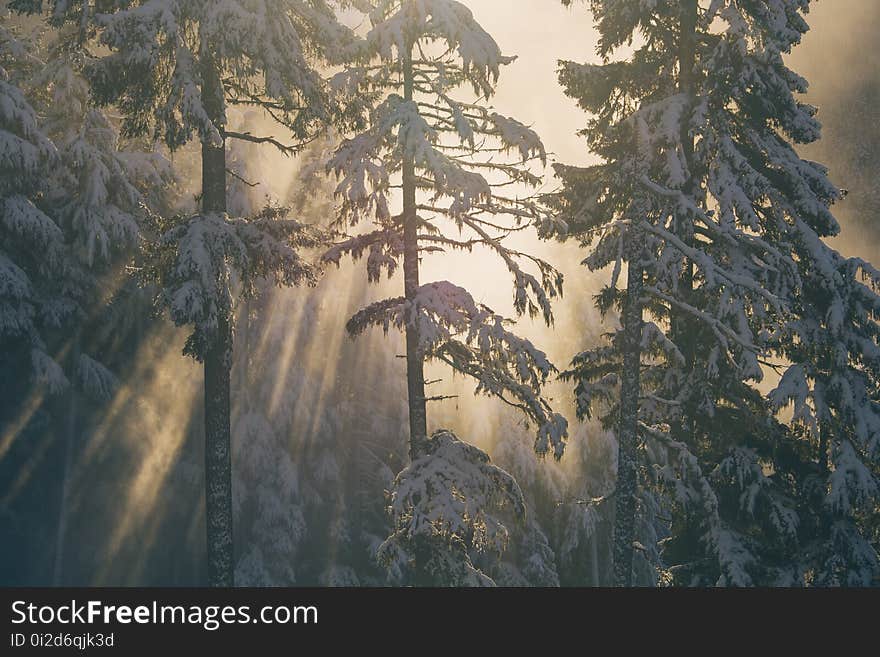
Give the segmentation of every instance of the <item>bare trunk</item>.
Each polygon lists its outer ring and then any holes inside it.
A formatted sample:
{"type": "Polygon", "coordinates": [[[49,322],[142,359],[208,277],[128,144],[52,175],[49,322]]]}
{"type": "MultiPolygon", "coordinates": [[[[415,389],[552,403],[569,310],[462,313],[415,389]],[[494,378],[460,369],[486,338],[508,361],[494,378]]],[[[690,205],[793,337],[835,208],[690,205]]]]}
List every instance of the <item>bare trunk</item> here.
{"type": "MultiPolygon", "coordinates": [[[[423,355],[419,347],[419,334],[418,317],[412,316],[406,327],[406,352],[408,397],[410,432],[410,456],[415,460],[427,438],[426,404],[423,355]]],[[[419,254],[416,200],[416,186],[414,160],[411,153],[405,152],[403,159],[403,210],[404,232],[404,260],[405,298],[412,303],[415,299],[420,285],[419,278],[419,254]]],[[[404,79],[404,98],[408,101],[412,101],[414,84],[413,80],[412,43],[408,42],[407,46],[402,54],[402,60],[404,79]]]]}
{"type": "MultiPolygon", "coordinates": [[[[217,587],[229,587],[234,585],[234,577],[231,474],[230,377],[232,358],[232,324],[230,312],[221,302],[216,335],[204,356],[205,402],[206,529],[209,585],[217,587]]],[[[204,140],[202,147],[202,212],[207,213],[226,213],[226,156],[225,145],[216,146],[204,140]]],[[[222,88],[216,64],[208,55],[203,63],[202,96],[208,115],[218,128],[222,128],[223,114],[222,88]]]]}
{"type": "Polygon", "coordinates": [[[628,278],[623,321],[623,369],[621,379],[620,418],[618,436],[619,447],[617,480],[615,495],[615,520],[613,538],[614,586],[628,587],[632,585],[632,569],[638,487],[637,478],[637,451],[640,386],[641,340],[642,329],[643,257],[642,238],[631,231],[627,238],[626,254],[628,265],[628,278]]]}

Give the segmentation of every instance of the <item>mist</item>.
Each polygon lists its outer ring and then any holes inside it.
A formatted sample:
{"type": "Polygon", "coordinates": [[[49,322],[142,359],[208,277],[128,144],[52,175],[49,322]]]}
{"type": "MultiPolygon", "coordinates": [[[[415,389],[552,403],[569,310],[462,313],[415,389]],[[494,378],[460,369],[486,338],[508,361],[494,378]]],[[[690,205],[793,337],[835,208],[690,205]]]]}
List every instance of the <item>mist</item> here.
{"type": "Polygon", "coordinates": [[[788,59],[794,68],[811,83],[805,100],[819,108],[818,116],[823,126],[823,139],[802,149],[804,156],[827,165],[832,181],[847,192],[847,197],[836,206],[835,213],[843,228],[841,236],[836,240],[836,246],[848,254],[869,259],[877,255],[880,236],[880,120],[880,53],[873,45],[880,26],[880,4],[869,0],[820,0],[807,16],[813,28],[788,59]]]}
{"type": "MultiPolygon", "coordinates": [[[[377,330],[353,342],[344,329],[347,318],[371,301],[403,292],[400,277],[367,286],[363,262],[344,262],[339,269],[330,266],[315,289],[265,290],[262,298],[237,307],[233,421],[238,553],[246,580],[258,584],[270,579],[309,584],[378,584],[366,554],[382,539],[381,499],[406,457],[406,388],[402,338],[377,330]],[[250,447],[255,422],[266,420],[272,436],[259,455],[250,447]],[[281,546],[259,543],[267,523],[286,537],[281,546]],[[296,573],[279,570],[278,564],[294,557],[302,565],[296,573]],[[274,484],[284,487],[272,505],[265,500],[274,484]]],[[[197,584],[203,580],[204,498],[200,488],[203,457],[201,370],[181,353],[186,335],[166,320],[139,329],[137,352],[125,361],[121,385],[106,408],[91,407],[79,441],[69,446],[52,420],[27,413],[0,441],[0,511],[5,546],[0,579],[5,584],[110,585],[197,584]]],[[[608,556],[598,549],[608,519],[581,502],[610,493],[616,442],[594,422],[577,422],[570,384],[553,383],[549,394],[570,422],[569,450],[559,464],[533,455],[533,430],[500,401],[474,395],[474,383],[430,366],[431,394],[444,398],[429,407],[429,431],[448,427],[516,476],[532,506],[559,521],[547,529],[547,539],[558,547],[560,578],[605,585],[608,556]]],[[[806,156],[829,165],[831,178],[849,193],[835,213],[844,228],[837,246],[852,256],[875,257],[880,233],[880,53],[873,45],[880,27],[880,4],[871,0],[821,0],[810,14],[812,30],[788,60],[811,84],[806,100],[819,107],[825,133],[821,142],[802,148],[806,156]]],[[[539,132],[550,155],[542,191],[553,191],[552,162],[585,165],[596,160],[576,133],[587,119],[556,83],[557,60],[595,61],[596,34],[585,6],[535,0],[516,0],[516,12],[496,0],[467,0],[475,16],[516,61],[503,69],[494,105],[499,112],[513,115],[539,132]]],[[[608,273],[592,273],[580,264],[584,254],[574,243],[533,243],[534,235],[521,236],[535,254],[556,264],[565,276],[565,294],[555,305],[553,327],[524,317],[517,325],[562,371],[577,352],[593,346],[618,322],[614,316],[603,319],[592,304],[608,273]]],[[[289,157],[266,148],[244,147],[233,153],[233,168],[240,177],[230,202],[238,211],[253,210],[273,198],[294,208],[306,223],[328,224],[334,181],[325,181],[317,163],[327,152],[319,145],[300,157],[289,157]]],[[[507,316],[514,316],[507,271],[466,254],[424,259],[425,280],[448,279],[471,290],[476,300],[507,316]]],[[[199,171],[184,165],[188,154],[174,154],[182,174],[177,194],[194,209],[199,171]]],[[[269,122],[257,113],[234,115],[236,129],[258,131],[269,122]]]]}

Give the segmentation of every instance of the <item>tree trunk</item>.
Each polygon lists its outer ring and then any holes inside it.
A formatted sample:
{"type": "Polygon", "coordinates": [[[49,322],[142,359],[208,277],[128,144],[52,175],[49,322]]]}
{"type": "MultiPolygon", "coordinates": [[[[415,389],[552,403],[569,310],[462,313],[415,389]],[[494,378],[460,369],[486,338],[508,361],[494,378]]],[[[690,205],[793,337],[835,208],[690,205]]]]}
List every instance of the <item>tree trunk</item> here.
{"type": "MultiPolygon", "coordinates": [[[[679,91],[687,96],[687,110],[683,113],[680,129],[680,140],[688,173],[687,179],[682,189],[683,196],[692,198],[696,190],[696,173],[694,169],[694,139],[691,133],[690,120],[695,104],[695,87],[694,70],[696,63],[696,32],[698,17],[698,0],[680,0],[681,16],[680,20],[679,63],[679,91]]],[[[686,312],[673,309],[671,313],[671,329],[672,339],[682,352],[690,375],[694,374],[696,336],[694,324],[686,312]]],[[[671,433],[676,440],[691,444],[696,430],[694,413],[688,400],[684,400],[681,420],[672,424],[671,433]]],[[[688,246],[694,246],[694,218],[690,210],[678,214],[675,219],[675,234],[688,246]]],[[[685,302],[693,304],[694,276],[693,262],[685,261],[678,284],[679,294],[685,302]]]]}
{"type": "Polygon", "coordinates": [[[632,585],[633,544],[635,536],[636,501],[638,492],[637,481],[637,450],[640,389],[641,341],[642,327],[643,259],[642,237],[632,229],[627,237],[626,256],[628,264],[628,278],[623,321],[623,369],[621,379],[620,418],[618,436],[619,447],[617,480],[615,494],[615,518],[613,540],[614,586],[627,587],[632,585]]]}
{"type": "Polygon", "coordinates": [[[698,20],[698,0],[681,0],[681,16],[680,27],[681,33],[679,47],[679,90],[688,97],[688,111],[684,116],[681,126],[680,137],[684,152],[684,157],[689,169],[685,192],[691,194],[694,190],[694,173],[693,169],[694,145],[694,140],[690,130],[689,120],[695,103],[695,87],[694,70],[696,63],[696,31],[698,20]]]}
{"type": "MultiPolygon", "coordinates": [[[[204,356],[205,404],[206,529],[209,585],[217,587],[230,587],[234,585],[231,471],[230,374],[232,359],[232,325],[231,310],[221,301],[219,305],[217,333],[204,356]]],[[[202,141],[202,210],[204,214],[226,212],[226,155],[225,144],[218,146],[202,141]]],[[[222,88],[218,70],[209,54],[203,62],[202,96],[205,109],[219,131],[223,129],[223,105],[222,88]]]]}
{"type": "MultiPolygon", "coordinates": [[[[412,315],[406,326],[406,352],[408,397],[410,432],[410,455],[414,460],[419,454],[427,438],[426,404],[423,355],[419,347],[419,334],[418,317],[412,315]]],[[[404,236],[404,261],[405,297],[411,304],[415,299],[420,285],[419,278],[419,252],[416,201],[416,187],[414,159],[412,154],[405,150],[403,160],[403,208],[404,236]]],[[[412,42],[408,41],[402,56],[404,83],[404,97],[406,101],[412,101],[414,88],[412,54],[412,42]]]]}

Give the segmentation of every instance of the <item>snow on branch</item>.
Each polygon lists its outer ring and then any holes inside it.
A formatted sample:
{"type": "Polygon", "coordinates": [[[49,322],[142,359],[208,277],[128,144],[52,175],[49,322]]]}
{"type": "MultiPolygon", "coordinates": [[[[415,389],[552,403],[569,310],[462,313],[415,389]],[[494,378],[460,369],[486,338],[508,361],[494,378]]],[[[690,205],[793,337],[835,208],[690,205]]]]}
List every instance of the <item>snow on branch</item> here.
{"type": "Polygon", "coordinates": [[[393,47],[400,53],[407,48],[409,35],[415,34],[430,40],[441,40],[459,56],[466,75],[476,91],[487,96],[491,94],[494,81],[498,79],[500,67],[512,62],[514,58],[504,56],[494,39],[476,22],[471,11],[462,3],[455,0],[381,0],[371,15],[373,26],[366,38],[367,44],[385,59],[391,59],[393,47]]]}
{"type": "Polygon", "coordinates": [[[493,585],[492,581],[473,565],[469,555],[471,551],[497,558],[506,550],[510,537],[510,524],[525,522],[526,507],[522,492],[512,476],[491,463],[485,452],[460,440],[451,432],[443,430],[434,433],[425,445],[423,454],[404,469],[396,478],[390,496],[390,511],[394,531],[378,549],[379,559],[392,569],[405,570],[413,564],[429,576],[435,585],[493,585]]]}
{"type": "Polygon", "coordinates": [[[387,273],[388,278],[392,277],[397,269],[399,260],[403,251],[403,241],[399,231],[392,229],[382,229],[359,235],[343,241],[335,245],[324,253],[321,261],[339,266],[343,255],[349,255],[356,260],[362,257],[363,253],[368,250],[367,266],[368,278],[370,282],[378,282],[384,269],[387,273]]]}
{"type": "Polygon", "coordinates": [[[144,273],[147,280],[156,280],[163,286],[162,296],[176,325],[194,325],[194,332],[187,341],[186,353],[200,359],[217,330],[220,319],[228,316],[232,309],[233,290],[237,287],[244,298],[256,293],[259,281],[268,279],[280,287],[315,283],[318,270],[300,255],[299,249],[314,248],[323,243],[322,236],[310,227],[286,218],[285,208],[269,207],[255,217],[238,219],[218,214],[197,215],[178,219],[165,229],[156,243],[149,247],[149,263],[144,273]]]}
{"type": "Polygon", "coordinates": [[[419,349],[426,357],[440,360],[477,381],[477,392],[495,396],[518,408],[536,424],[536,449],[540,455],[552,451],[556,458],[561,458],[567,435],[567,421],[559,414],[554,412],[547,400],[541,396],[540,390],[556,370],[544,353],[527,340],[517,336],[506,328],[509,322],[486,307],[476,303],[467,291],[446,281],[422,285],[412,303],[403,298],[389,299],[371,305],[359,312],[349,320],[347,327],[351,336],[357,336],[371,326],[381,327],[386,332],[392,327],[402,331],[409,325],[417,325],[420,339],[419,349]]]}
{"type": "Polygon", "coordinates": [[[701,540],[717,561],[721,576],[715,585],[745,587],[753,585],[753,579],[750,571],[756,562],[747,538],[725,523],[719,514],[719,502],[709,478],[704,474],[697,458],[684,443],[672,439],[665,433],[641,423],[639,427],[643,435],[668,450],[670,461],[656,467],[659,476],[671,489],[676,499],[690,512],[698,515],[703,532],[701,540]]]}
{"type": "MultiPolygon", "coordinates": [[[[128,0],[103,8],[107,12],[84,16],[85,25],[110,52],[91,59],[87,71],[98,102],[116,104],[125,114],[124,131],[128,134],[153,133],[175,149],[195,137],[206,143],[221,144],[226,123],[226,104],[248,103],[258,107],[287,128],[299,143],[311,139],[327,120],[355,120],[363,107],[356,101],[335,98],[317,69],[319,60],[337,64],[358,55],[365,45],[337,17],[338,2],[301,2],[297,0],[213,0],[209,2],[179,2],[168,0],[128,0]],[[206,64],[212,61],[220,65],[218,97],[204,97],[206,64]],[[212,106],[220,104],[219,117],[212,106]]],[[[73,18],[77,3],[53,1],[54,9],[60,20],[73,18]]],[[[287,145],[278,140],[266,140],[285,151],[287,145]]]]}

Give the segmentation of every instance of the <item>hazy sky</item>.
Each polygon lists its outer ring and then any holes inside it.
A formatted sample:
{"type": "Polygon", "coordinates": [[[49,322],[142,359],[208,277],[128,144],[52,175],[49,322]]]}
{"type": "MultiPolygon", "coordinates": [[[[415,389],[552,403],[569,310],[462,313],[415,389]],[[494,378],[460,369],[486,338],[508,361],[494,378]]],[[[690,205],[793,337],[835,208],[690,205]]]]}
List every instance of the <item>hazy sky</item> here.
{"type": "Polygon", "coordinates": [[[792,66],[812,83],[810,96],[824,102],[829,102],[838,94],[844,92],[862,77],[880,75],[880,51],[877,46],[880,29],[880,0],[820,0],[815,2],[808,18],[812,28],[804,38],[803,43],[794,50],[789,60],[792,66]]]}
{"type": "Polygon", "coordinates": [[[831,180],[851,193],[835,208],[835,214],[842,225],[841,236],[833,241],[836,248],[849,255],[856,255],[877,263],[878,250],[877,237],[880,232],[880,216],[856,216],[856,212],[869,210],[874,206],[864,201],[877,197],[878,173],[857,168],[878,160],[873,156],[856,159],[856,154],[862,149],[875,147],[880,141],[880,108],[876,107],[858,116],[850,115],[866,88],[877,85],[880,72],[880,50],[877,46],[880,29],[880,0],[822,0],[815,4],[809,18],[813,28],[789,59],[790,64],[810,82],[809,101],[819,107],[819,118],[823,125],[823,137],[820,142],[803,149],[804,156],[829,165],[831,180]],[[851,121],[862,121],[863,127],[854,126],[851,121]]]}
{"type": "MultiPolygon", "coordinates": [[[[586,117],[562,91],[556,79],[557,60],[566,59],[582,62],[599,61],[595,54],[596,35],[586,3],[576,3],[568,9],[556,0],[464,0],[479,21],[493,36],[506,54],[519,56],[518,60],[503,70],[497,95],[492,101],[499,111],[534,126],[557,161],[573,164],[584,164],[592,161],[585,142],[575,134],[586,123],[586,117]]],[[[819,119],[829,114],[828,108],[867,77],[880,75],[880,49],[876,46],[880,32],[880,0],[818,0],[813,3],[808,19],[811,29],[787,59],[790,65],[811,83],[807,101],[819,106],[819,119]]],[[[846,136],[835,133],[835,126],[829,122],[820,143],[805,149],[805,156],[832,166],[830,174],[835,183],[854,192],[852,185],[833,165],[841,159],[837,150],[846,136]]],[[[876,245],[866,238],[858,227],[844,225],[843,235],[835,243],[842,251],[875,259],[876,245]]],[[[845,200],[837,209],[838,218],[845,223],[849,206],[845,200]]],[[[554,185],[548,166],[548,189],[554,185]]]]}
{"type": "Polygon", "coordinates": [[[533,126],[559,161],[576,164],[586,163],[590,157],[584,141],[574,134],[585,125],[585,117],[572,100],[565,96],[556,79],[557,60],[564,59],[584,62],[595,58],[596,35],[590,14],[582,4],[568,9],[556,0],[515,0],[511,2],[495,0],[465,0],[475,17],[496,40],[506,55],[518,55],[518,60],[503,69],[497,96],[492,100],[499,110],[533,126]]]}
{"type": "MultiPolygon", "coordinates": [[[[563,93],[556,79],[557,60],[564,59],[582,62],[599,61],[595,54],[596,35],[586,3],[577,3],[570,9],[553,0],[465,0],[477,19],[498,42],[505,54],[518,56],[519,60],[504,69],[494,103],[500,110],[533,125],[560,161],[578,164],[590,161],[584,141],[573,134],[585,124],[584,114],[563,93]]],[[[830,102],[862,76],[880,75],[880,50],[876,46],[880,32],[880,0],[819,0],[814,3],[808,18],[812,29],[788,59],[791,65],[811,82],[810,101],[821,105],[830,102]]],[[[834,135],[826,135],[825,141],[830,141],[834,135]]]]}

